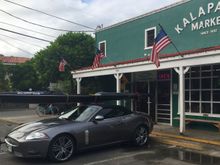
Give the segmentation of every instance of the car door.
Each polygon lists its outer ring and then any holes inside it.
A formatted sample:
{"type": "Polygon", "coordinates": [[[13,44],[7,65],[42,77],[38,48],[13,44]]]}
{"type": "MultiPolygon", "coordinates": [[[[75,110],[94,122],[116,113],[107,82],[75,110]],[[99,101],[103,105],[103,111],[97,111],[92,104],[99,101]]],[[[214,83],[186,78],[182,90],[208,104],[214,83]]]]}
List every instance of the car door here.
{"type": "Polygon", "coordinates": [[[122,118],[121,116],[117,116],[117,115],[116,111],[112,108],[105,108],[100,111],[100,112],[96,114],[96,116],[101,115],[99,116],[104,116],[104,120],[100,121],[93,122],[92,126],[90,126],[90,145],[101,145],[116,142],[120,140],[121,134],[121,128],[123,127],[122,118]]]}
{"type": "Polygon", "coordinates": [[[130,137],[131,133],[132,114],[131,110],[128,109],[122,106],[115,106],[114,108],[116,113],[115,118],[117,124],[118,122],[117,130],[118,128],[118,141],[122,141],[126,140],[130,137]]]}

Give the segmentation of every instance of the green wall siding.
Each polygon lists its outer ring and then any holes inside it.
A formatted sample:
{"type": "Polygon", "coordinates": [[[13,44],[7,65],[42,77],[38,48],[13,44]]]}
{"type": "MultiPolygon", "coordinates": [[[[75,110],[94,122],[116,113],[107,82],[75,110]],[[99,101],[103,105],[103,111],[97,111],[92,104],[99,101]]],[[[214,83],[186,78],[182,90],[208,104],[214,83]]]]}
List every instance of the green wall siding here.
{"type": "MultiPolygon", "coordinates": [[[[220,45],[219,36],[220,38],[220,28],[219,30],[220,20],[220,1],[212,0],[192,0],[182,4],[157,13],[153,14],[122,24],[101,31],[96,33],[96,38],[97,44],[101,41],[106,40],[106,44],[107,56],[103,61],[103,63],[108,63],[112,62],[130,60],[132,59],[143,58],[146,53],[148,56],[151,52],[151,50],[144,50],[144,33],[146,29],[157,26],[157,33],[159,29],[158,24],[162,25],[169,36],[175,44],[180,51],[197,49],[220,45]],[[192,30],[192,23],[195,25],[201,21],[205,24],[208,19],[210,27],[202,28],[199,30],[192,30]],[[179,35],[175,29],[178,23],[183,30],[179,35]],[[211,3],[215,4],[208,14],[208,4],[210,5],[211,3]],[[183,19],[188,22],[185,29],[183,27],[183,19]],[[211,20],[213,25],[213,18],[216,25],[211,27],[211,20]],[[196,16],[196,20],[192,21],[191,19],[195,18],[196,16]],[[218,8],[217,3],[219,3],[219,7],[218,8]],[[200,19],[198,16],[200,14],[200,19]],[[217,11],[215,11],[217,7],[217,11]]],[[[172,53],[176,53],[175,49],[171,44],[160,53],[163,54],[172,53]]]]}
{"type": "MultiPolygon", "coordinates": [[[[147,55],[151,54],[151,49],[147,50],[144,50],[145,29],[157,27],[157,34],[160,28],[158,24],[161,24],[168,35],[179,50],[179,51],[192,50],[203,48],[211,47],[220,45],[220,1],[214,0],[192,0],[165,10],[124,23],[116,25],[110,28],[104,29],[96,33],[96,40],[97,46],[100,41],[106,41],[106,51],[107,57],[102,60],[102,63],[109,63],[130,60],[139,58],[143,58],[145,54],[147,55]],[[179,34],[175,29],[178,25],[182,29],[179,34]],[[198,25],[198,29],[192,30],[193,24],[194,26],[198,25]],[[185,20],[185,29],[183,26],[185,20]]],[[[173,126],[178,126],[180,122],[174,118],[179,117],[178,112],[178,76],[176,72],[173,72],[173,82],[172,105],[173,109],[172,113],[173,119],[173,126]],[[177,89],[173,89],[175,85],[177,85],[177,89]]],[[[173,45],[169,45],[159,54],[166,54],[177,53],[173,45]]],[[[190,118],[213,120],[220,120],[220,118],[209,117],[195,116],[186,116],[190,118]]]]}

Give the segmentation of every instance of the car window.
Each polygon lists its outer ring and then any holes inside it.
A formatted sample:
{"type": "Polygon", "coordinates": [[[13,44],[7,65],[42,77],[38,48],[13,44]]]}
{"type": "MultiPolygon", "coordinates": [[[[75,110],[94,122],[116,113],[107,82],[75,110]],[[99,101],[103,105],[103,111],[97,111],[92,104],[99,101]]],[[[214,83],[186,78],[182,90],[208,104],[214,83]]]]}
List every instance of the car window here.
{"type": "Polygon", "coordinates": [[[103,108],[103,109],[99,111],[97,115],[105,116],[104,117],[105,119],[108,118],[118,117],[130,114],[131,112],[131,111],[123,107],[119,106],[114,106],[116,107],[103,108]]]}
{"type": "Polygon", "coordinates": [[[132,113],[131,110],[126,108],[122,106],[116,106],[115,109],[117,110],[118,114],[118,115],[122,116],[127,115],[132,113]]]}
{"type": "Polygon", "coordinates": [[[105,116],[103,117],[105,118],[111,118],[116,116],[114,115],[116,115],[114,110],[110,108],[105,108],[101,110],[97,115],[105,116]]]}
{"type": "Polygon", "coordinates": [[[94,106],[92,106],[87,108],[83,111],[84,112],[80,114],[75,120],[76,121],[87,121],[92,118],[94,114],[98,112],[99,108],[100,107],[94,106]]]}
{"type": "Polygon", "coordinates": [[[99,111],[101,107],[97,106],[81,106],[77,107],[72,110],[71,110],[60,116],[58,117],[61,119],[66,119],[78,121],[88,121],[93,115],[99,111]]]}

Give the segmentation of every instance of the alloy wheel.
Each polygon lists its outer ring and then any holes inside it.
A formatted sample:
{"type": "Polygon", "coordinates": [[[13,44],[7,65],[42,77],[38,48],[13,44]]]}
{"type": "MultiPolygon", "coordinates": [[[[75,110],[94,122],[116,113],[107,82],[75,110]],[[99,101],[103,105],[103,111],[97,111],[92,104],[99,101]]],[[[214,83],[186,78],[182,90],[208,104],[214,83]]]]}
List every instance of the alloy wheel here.
{"type": "Polygon", "coordinates": [[[72,138],[68,136],[62,135],[64,136],[60,136],[55,139],[51,146],[51,154],[53,159],[57,161],[63,161],[67,160],[72,156],[74,149],[74,144],[72,138]]]}
{"type": "Polygon", "coordinates": [[[136,129],[135,140],[135,144],[138,146],[142,146],[146,144],[148,140],[148,131],[146,127],[145,126],[141,126],[136,129]]]}

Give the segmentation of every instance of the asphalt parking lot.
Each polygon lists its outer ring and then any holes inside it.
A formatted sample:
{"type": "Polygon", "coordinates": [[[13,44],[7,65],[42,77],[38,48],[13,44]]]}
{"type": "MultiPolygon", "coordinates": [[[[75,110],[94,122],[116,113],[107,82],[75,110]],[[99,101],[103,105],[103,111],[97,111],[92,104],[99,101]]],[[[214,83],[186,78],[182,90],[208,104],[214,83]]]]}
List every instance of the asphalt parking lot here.
{"type": "MultiPolygon", "coordinates": [[[[177,165],[175,164],[181,165],[202,164],[207,165],[216,164],[220,164],[220,159],[215,157],[206,156],[195,152],[191,150],[186,150],[169,145],[163,145],[158,143],[151,140],[150,144],[142,148],[137,148],[127,144],[116,145],[82,152],[75,155],[68,161],[60,164],[65,165],[70,165],[74,164],[79,165],[135,165],[154,165],[158,164],[163,165],[177,165]]],[[[44,159],[28,159],[18,158],[6,152],[0,153],[0,158],[1,162],[5,165],[31,165],[29,164],[38,165],[44,165],[57,164],[44,159]]]]}

